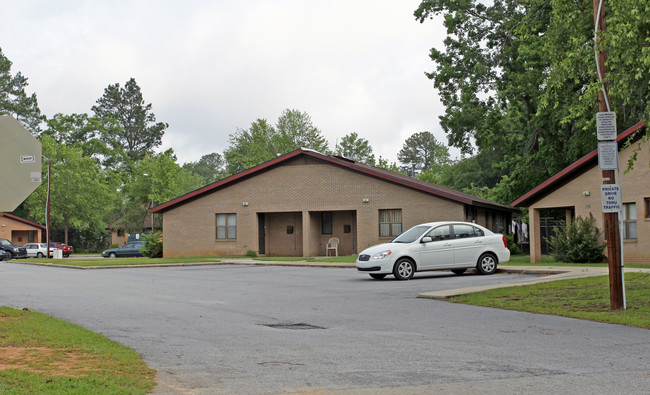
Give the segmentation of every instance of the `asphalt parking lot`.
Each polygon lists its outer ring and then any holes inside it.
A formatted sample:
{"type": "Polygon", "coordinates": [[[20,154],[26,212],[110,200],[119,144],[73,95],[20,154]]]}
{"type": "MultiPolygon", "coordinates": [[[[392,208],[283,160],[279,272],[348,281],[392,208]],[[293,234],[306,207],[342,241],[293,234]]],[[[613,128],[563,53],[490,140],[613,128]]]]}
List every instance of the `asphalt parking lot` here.
{"type": "Polygon", "coordinates": [[[156,394],[401,393],[646,393],[650,385],[650,331],[640,329],[565,318],[454,304],[416,296],[423,293],[501,283],[521,281],[522,275],[511,274],[455,276],[447,272],[420,273],[412,281],[374,280],[352,269],[303,267],[237,265],[99,270],[80,270],[0,263],[0,304],[41,311],[92,329],[139,351],[150,366],[158,370],[156,394]]]}

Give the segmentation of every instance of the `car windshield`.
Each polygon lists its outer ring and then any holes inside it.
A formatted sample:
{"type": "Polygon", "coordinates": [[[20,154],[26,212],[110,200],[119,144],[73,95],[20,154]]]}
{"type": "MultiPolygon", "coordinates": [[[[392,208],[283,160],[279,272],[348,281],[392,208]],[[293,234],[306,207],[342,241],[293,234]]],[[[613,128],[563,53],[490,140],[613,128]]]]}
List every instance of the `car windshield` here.
{"type": "Polygon", "coordinates": [[[430,226],[416,226],[409,229],[391,241],[394,243],[411,243],[418,239],[420,236],[430,228],[430,226]]]}
{"type": "Polygon", "coordinates": [[[0,239],[0,244],[7,246],[12,246],[12,243],[5,239],[0,239]]]}

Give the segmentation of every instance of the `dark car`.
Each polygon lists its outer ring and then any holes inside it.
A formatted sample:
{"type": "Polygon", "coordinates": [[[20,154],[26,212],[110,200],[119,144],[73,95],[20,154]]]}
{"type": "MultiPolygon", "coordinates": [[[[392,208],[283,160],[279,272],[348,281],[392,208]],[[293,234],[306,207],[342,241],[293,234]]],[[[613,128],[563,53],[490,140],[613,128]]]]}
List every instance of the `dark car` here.
{"type": "Polygon", "coordinates": [[[10,258],[10,254],[7,252],[1,249],[0,250],[0,261],[8,261],[10,258]]]}
{"type": "Polygon", "coordinates": [[[117,248],[110,249],[103,251],[102,256],[103,257],[115,258],[120,257],[140,257],[144,256],[140,253],[140,249],[144,246],[144,241],[131,241],[121,247],[117,248]]]}
{"type": "Polygon", "coordinates": [[[63,257],[67,257],[71,256],[69,255],[75,252],[72,246],[63,243],[55,242],[50,242],[50,249],[61,249],[63,257]]]}
{"type": "Polygon", "coordinates": [[[24,247],[20,247],[15,245],[7,239],[0,238],[0,248],[6,252],[10,255],[8,259],[27,258],[27,251],[24,247]]]}

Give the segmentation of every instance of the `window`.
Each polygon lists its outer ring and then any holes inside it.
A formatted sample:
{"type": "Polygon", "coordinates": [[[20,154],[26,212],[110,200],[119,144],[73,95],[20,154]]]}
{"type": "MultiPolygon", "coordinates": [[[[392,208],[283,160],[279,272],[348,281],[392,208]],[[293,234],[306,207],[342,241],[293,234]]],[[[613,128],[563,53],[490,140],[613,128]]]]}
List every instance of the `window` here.
{"type": "Polygon", "coordinates": [[[449,225],[446,225],[435,228],[428,233],[427,236],[431,237],[433,241],[438,241],[447,240],[451,238],[451,233],[449,225]]]}
{"type": "Polygon", "coordinates": [[[637,220],[636,211],[636,203],[624,203],[623,216],[623,239],[637,239],[637,227],[636,218],[637,220]]]}
{"type": "Polygon", "coordinates": [[[28,242],[35,242],[35,231],[28,231],[28,242]]]}
{"type": "Polygon", "coordinates": [[[321,215],[321,234],[326,235],[331,235],[332,233],[332,212],[322,212],[321,215]]]}
{"type": "Polygon", "coordinates": [[[402,233],[402,214],[401,210],[379,210],[379,236],[382,237],[397,236],[402,233]]]}
{"type": "Polygon", "coordinates": [[[236,214],[216,214],[216,237],[218,240],[235,239],[237,238],[237,227],[236,214]]]}
{"type": "Polygon", "coordinates": [[[470,238],[475,237],[484,236],[483,231],[473,226],[469,225],[460,224],[456,224],[452,226],[454,227],[455,238],[470,238]]]}
{"type": "Polygon", "coordinates": [[[645,218],[646,218],[650,219],[650,198],[648,197],[647,196],[644,200],[645,206],[645,218]]]}

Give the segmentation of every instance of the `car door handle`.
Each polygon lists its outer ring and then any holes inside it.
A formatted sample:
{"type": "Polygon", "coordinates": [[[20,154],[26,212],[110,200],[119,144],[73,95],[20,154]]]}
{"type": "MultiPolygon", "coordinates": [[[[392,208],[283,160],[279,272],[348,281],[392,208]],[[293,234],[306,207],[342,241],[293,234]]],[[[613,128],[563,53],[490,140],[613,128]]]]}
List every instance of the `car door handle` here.
{"type": "Polygon", "coordinates": [[[444,243],[443,246],[448,247],[452,246],[452,244],[450,243],[444,243]]]}
{"type": "Polygon", "coordinates": [[[478,244],[482,244],[483,242],[483,240],[476,240],[475,243],[478,244]]]}

